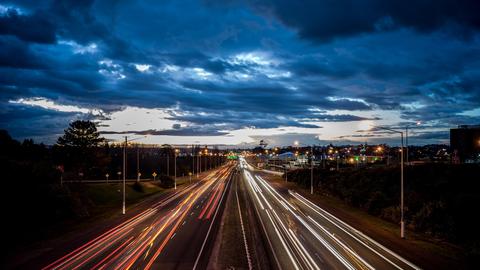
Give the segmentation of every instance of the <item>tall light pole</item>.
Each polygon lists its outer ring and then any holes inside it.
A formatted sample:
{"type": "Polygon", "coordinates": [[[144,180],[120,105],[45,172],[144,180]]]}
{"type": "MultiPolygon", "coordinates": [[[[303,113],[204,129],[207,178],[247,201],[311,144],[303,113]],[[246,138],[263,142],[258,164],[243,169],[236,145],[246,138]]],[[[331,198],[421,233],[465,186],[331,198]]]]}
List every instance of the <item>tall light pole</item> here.
{"type": "Polygon", "coordinates": [[[126,212],[126,151],[128,142],[144,138],[147,136],[136,138],[128,140],[128,136],[125,136],[124,146],[123,153],[123,191],[122,210],[122,214],[125,214],[126,212]]]}
{"type": "Polygon", "coordinates": [[[125,143],[123,151],[123,192],[122,214],[125,214],[126,210],[126,206],[125,204],[126,198],[125,194],[126,180],[126,175],[125,177],[126,171],[126,151],[128,140],[127,141],[127,136],[125,136],[125,143]]]}
{"type": "Polygon", "coordinates": [[[191,154],[192,160],[192,169],[191,171],[194,176],[195,172],[195,150],[193,144],[192,146],[192,150],[191,154]]]}
{"type": "Polygon", "coordinates": [[[209,150],[205,149],[205,167],[204,171],[207,171],[207,167],[208,157],[208,151],[209,150]]]}
{"type": "Polygon", "coordinates": [[[336,169],[338,173],[339,170],[339,155],[338,150],[335,151],[336,157],[336,169]]]}
{"type": "Polygon", "coordinates": [[[211,170],[212,166],[212,157],[213,153],[211,151],[208,156],[208,169],[211,170]]]}
{"type": "Polygon", "coordinates": [[[408,140],[408,133],[409,127],[414,126],[414,125],[418,126],[422,123],[419,121],[414,124],[409,124],[405,126],[405,132],[406,130],[405,134],[406,154],[406,160],[407,166],[409,163],[409,157],[408,140]]]}
{"type": "Polygon", "coordinates": [[[201,172],[201,157],[202,153],[200,150],[197,157],[197,164],[198,168],[197,169],[197,178],[199,178],[199,172],[201,172]]]}
{"type": "Polygon", "coordinates": [[[404,150],[403,152],[404,146],[404,135],[403,131],[401,131],[389,128],[383,127],[378,127],[376,128],[381,129],[397,133],[399,133],[401,137],[401,188],[401,196],[400,201],[401,199],[401,204],[400,209],[401,207],[401,226],[400,230],[401,238],[405,238],[405,232],[404,211],[404,150]]]}
{"type": "Polygon", "coordinates": [[[179,151],[179,149],[175,149],[174,154],[175,152],[174,171],[175,172],[174,179],[174,188],[176,191],[177,187],[176,189],[177,172],[176,159],[177,161],[177,154],[179,151]]]}
{"type": "Polygon", "coordinates": [[[139,146],[137,143],[137,182],[141,181],[140,180],[140,176],[139,163],[139,146]]]}
{"type": "MultiPolygon", "coordinates": [[[[311,194],[313,194],[313,145],[310,145],[311,151],[310,168],[311,183],[310,187],[311,191],[311,194]]],[[[301,144],[297,141],[294,142],[295,146],[299,146],[301,144]]],[[[309,145],[302,144],[301,145],[307,146],[309,145]]]]}

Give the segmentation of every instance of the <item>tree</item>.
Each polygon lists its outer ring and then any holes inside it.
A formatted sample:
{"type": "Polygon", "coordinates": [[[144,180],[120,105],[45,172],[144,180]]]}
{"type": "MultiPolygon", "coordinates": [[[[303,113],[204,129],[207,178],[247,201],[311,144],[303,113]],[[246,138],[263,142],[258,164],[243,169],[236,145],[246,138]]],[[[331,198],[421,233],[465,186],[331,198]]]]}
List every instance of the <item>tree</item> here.
{"type": "Polygon", "coordinates": [[[88,120],[78,120],[70,123],[63,136],[58,138],[57,143],[60,146],[66,146],[82,148],[82,149],[96,147],[101,143],[104,142],[104,138],[100,137],[100,134],[97,130],[95,123],[88,120]]]}

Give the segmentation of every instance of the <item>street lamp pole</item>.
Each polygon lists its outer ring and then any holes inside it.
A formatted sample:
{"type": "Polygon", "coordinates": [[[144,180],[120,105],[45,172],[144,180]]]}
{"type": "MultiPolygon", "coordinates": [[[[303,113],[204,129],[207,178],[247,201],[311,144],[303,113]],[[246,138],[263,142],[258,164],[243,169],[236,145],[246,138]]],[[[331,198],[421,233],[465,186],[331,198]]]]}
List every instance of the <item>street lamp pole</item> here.
{"type": "Polygon", "coordinates": [[[177,165],[176,167],[177,154],[179,150],[177,149],[175,149],[174,154],[175,154],[174,165],[174,187],[175,191],[177,189],[176,185],[177,175],[177,165]]]}
{"type": "Polygon", "coordinates": [[[401,132],[401,157],[401,238],[405,238],[405,234],[404,229],[405,231],[404,212],[404,162],[403,158],[404,154],[403,151],[404,147],[403,142],[403,132],[401,132]]]}
{"type": "Polygon", "coordinates": [[[311,145],[311,155],[310,164],[311,166],[310,165],[311,169],[311,193],[313,196],[313,145],[311,145]]]}
{"type": "Polygon", "coordinates": [[[137,143],[137,182],[141,181],[140,180],[140,176],[139,163],[139,146],[137,143]]]}
{"type": "Polygon", "coordinates": [[[126,198],[125,194],[126,180],[126,151],[128,140],[127,141],[127,136],[125,136],[125,143],[123,151],[123,193],[122,214],[125,214],[126,210],[126,206],[125,204],[126,198]]]}
{"type": "Polygon", "coordinates": [[[404,211],[404,149],[404,135],[403,131],[400,131],[393,129],[382,127],[377,127],[377,128],[397,133],[399,133],[401,137],[401,184],[401,196],[400,201],[401,207],[400,205],[401,211],[401,219],[400,223],[401,227],[400,230],[401,238],[404,239],[405,237],[405,232],[404,211]]]}
{"type": "Polygon", "coordinates": [[[122,210],[122,214],[125,214],[126,210],[126,168],[126,151],[128,142],[140,139],[147,137],[146,136],[138,138],[133,138],[135,139],[128,140],[128,136],[125,136],[124,146],[123,153],[123,191],[122,210]]]}
{"type": "MultiPolygon", "coordinates": [[[[310,188],[311,194],[313,194],[313,145],[310,145],[311,150],[310,169],[311,183],[310,188]]],[[[296,141],[293,143],[297,146],[298,146],[301,144],[297,141],[296,141]]],[[[301,145],[307,146],[309,146],[302,143],[301,145]]]]}
{"type": "Polygon", "coordinates": [[[195,152],[194,145],[192,145],[192,150],[191,154],[192,162],[192,167],[191,172],[194,176],[195,172],[195,152]]]}
{"type": "Polygon", "coordinates": [[[199,172],[201,172],[201,150],[198,154],[197,159],[197,167],[198,165],[197,172],[197,178],[199,178],[199,172]]]}
{"type": "Polygon", "coordinates": [[[205,163],[204,161],[205,165],[204,171],[207,171],[208,155],[208,153],[206,149],[205,152],[205,163]]]}

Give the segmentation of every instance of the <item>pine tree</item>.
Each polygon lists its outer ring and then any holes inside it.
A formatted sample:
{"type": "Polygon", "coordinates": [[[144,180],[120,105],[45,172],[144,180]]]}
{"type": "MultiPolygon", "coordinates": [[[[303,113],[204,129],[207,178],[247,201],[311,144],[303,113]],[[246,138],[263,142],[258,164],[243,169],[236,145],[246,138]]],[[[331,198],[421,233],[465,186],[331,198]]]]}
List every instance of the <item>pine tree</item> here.
{"type": "Polygon", "coordinates": [[[63,136],[58,138],[57,143],[59,146],[63,146],[76,147],[84,149],[86,148],[97,147],[100,143],[104,142],[104,138],[100,138],[100,134],[97,130],[95,123],[87,120],[78,120],[70,123],[63,136]]]}

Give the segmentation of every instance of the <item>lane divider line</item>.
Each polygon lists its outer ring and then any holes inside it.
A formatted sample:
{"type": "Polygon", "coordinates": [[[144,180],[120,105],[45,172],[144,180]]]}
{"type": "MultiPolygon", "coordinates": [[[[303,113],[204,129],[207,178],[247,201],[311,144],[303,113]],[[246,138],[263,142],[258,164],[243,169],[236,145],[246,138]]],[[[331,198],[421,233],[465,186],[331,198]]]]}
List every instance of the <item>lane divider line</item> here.
{"type": "Polygon", "coordinates": [[[235,191],[238,209],[240,219],[240,223],[243,237],[246,255],[248,265],[248,269],[250,270],[254,269],[253,268],[247,242],[242,215],[239,200],[237,189],[235,191]]]}

